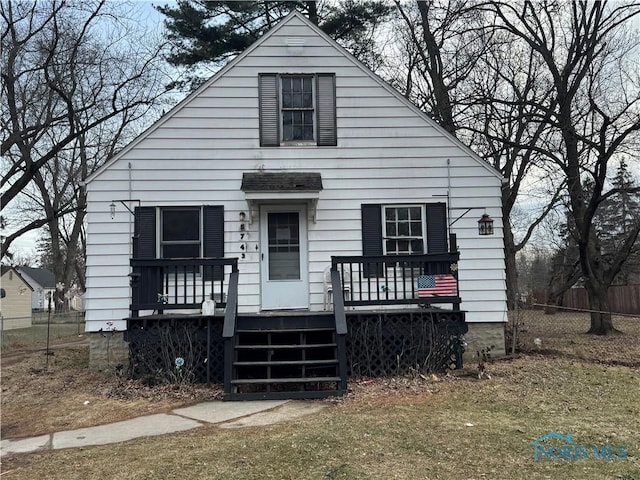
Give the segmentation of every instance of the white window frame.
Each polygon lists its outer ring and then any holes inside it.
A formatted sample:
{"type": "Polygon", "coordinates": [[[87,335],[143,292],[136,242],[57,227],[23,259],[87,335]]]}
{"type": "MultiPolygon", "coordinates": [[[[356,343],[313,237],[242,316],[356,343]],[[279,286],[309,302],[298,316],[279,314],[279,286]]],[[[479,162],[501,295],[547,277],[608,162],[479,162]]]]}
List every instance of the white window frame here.
{"type": "Polygon", "coordinates": [[[170,206],[166,207],[158,207],[159,213],[157,216],[157,253],[156,258],[176,258],[174,257],[163,257],[163,249],[164,245],[178,245],[182,244],[187,245],[194,244],[196,241],[171,241],[165,242],[163,238],[163,232],[164,212],[170,210],[198,211],[199,233],[199,257],[203,257],[203,245],[204,241],[203,224],[203,214],[202,207],[184,206],[186,207],[176,206],[173,207],[170,206]]]}
{"type": "Polygon", "coordinates": [[[317,144],[317,114],[316,97],[317,93],[316,88],[316,75],[312,74],[280,74],[278,77],[278,99],[279,119],[280,145],[313,145],[317,144]],[[293,78],[307,78],[311,79],[311,88],[312,108],[287,108],[283,107],[283,80],[293,78]],[[311,111],[313,135],[311,139],[299,140],[284,140],[284,111],[311,111]]]}
{"type": "Polygon", "coordinates": [[[423,252],[419,252],[419,254],[427,253],[427,236],[426,213],[426,206],[423,204],[388,204],[386,205],[382,205],[381,213],[382,217],[382,239],[383,255],[410,255],[416,253],[414,252],[401,253],[395,252],[389,253],[387,250],[387,240],[409,240],[411,246],[411,240],[422,239],[423,248],[423,252]],[[386,213],[387,209],[398,209],[401,208],[420,208],[421,216],[422,236],[402,235],[397,235],[392,236],[387,234],[387,226],[386,213]]]}

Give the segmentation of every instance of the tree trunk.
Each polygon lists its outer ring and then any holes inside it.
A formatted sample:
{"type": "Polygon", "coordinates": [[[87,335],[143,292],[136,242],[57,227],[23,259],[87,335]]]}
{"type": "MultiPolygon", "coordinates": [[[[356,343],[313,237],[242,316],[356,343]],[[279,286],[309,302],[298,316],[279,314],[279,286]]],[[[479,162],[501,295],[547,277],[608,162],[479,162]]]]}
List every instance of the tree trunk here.
{"type": "Polygon", "coordinates": [[[507,216],[504,221],[504,242],[505,258],[506,278],[507,300],[507,305],[510,310],[514,309],[519,297],[519,291],[516,258],[516,250],[513,235],[509,221],[507,216]]]}
{"type": "Polygon", "coordinates": [[[589,306],[591,311],[590,316],[591,325],[588,333],[598,335],[607,335],[619,332],[613,326],[608,299],[608,286],[604,285],[597,285],[598,282],[591,280],[586,282],[585,287],[589,301],[589,306]]]}

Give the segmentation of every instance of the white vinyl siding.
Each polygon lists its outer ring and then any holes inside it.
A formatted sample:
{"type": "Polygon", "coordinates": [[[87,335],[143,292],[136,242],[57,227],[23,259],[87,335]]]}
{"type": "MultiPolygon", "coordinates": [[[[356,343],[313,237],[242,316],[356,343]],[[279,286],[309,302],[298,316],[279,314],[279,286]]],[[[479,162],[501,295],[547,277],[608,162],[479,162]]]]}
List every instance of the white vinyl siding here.
{"type": "Polygon", "coordinates": [[[224,205],[224,256],[240,258],[239,311],[246,314],[260,309],[259,217],[246,224],[245,238],[240,238],[239,212],[249,213],[247,201],[240,187],[243,172],[274,171],[320,172],[324,188],[319,195],[315,220],[308,223],[310,310],[323,309],[323,273],[333,255],[362,255],[361,210],[362,204],[425,204],[449,197],[447,215],[454,220],[470,206],[482,206],[495,220],[495,236],[478,237],[477,216],[470,212],[453,225],[461,255],[459,267],[460,290],[467,321],[504,321],[506,305],[499,176],[396,94],[295,16],[289,22],[265,37],[262,43],[235,62],[150,129],[88,183],[87,330],[96,331],[112,320],[122,329],[129,314],[130,291],[128,278],[133,216],[121,208],[112,221],[108,207],[113,198],[136,198],[145,206],[165,206],[224,205]],[[267,149],[260,145],[259,73],[280,74],[284,72],[313,75],[329,71],[335,88],[337,146],[282,146],[267,149]],[[287,38],[304,38],[301,54],[287,54],[287,38]]]}

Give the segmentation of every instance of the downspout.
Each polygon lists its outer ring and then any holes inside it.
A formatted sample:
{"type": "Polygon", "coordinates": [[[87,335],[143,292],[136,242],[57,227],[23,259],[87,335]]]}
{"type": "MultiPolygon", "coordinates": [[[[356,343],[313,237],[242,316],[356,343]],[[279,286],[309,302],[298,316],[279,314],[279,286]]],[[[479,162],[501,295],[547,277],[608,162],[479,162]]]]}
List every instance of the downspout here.
{"type": "MultiPolygon", "coordinates": [[[[447,217],[446,221],[447,225],[447,242],[449,242],[451,238],[451,221],[450,223],[451,215],[451,203],[450,199],[451,195],[451,181],[450,164],[450,160],[448,157],[447,162],[447,192],[446,196],[447,200],[447,217]]],[[[449,250],[451,247],[449,245],[449,250]]]]}
{"type": "MultiPolygon", "coordinates": [[[[129,243],[129,257],[131,260],[133,253],[133,240],[132,221],[133,223],[132,215],[129,215],[128,229],[129,243]]],[[[132,166],[131,162],[128,162],[128,192],[129,208],[131,208],[132,192],[132,166]]]]}

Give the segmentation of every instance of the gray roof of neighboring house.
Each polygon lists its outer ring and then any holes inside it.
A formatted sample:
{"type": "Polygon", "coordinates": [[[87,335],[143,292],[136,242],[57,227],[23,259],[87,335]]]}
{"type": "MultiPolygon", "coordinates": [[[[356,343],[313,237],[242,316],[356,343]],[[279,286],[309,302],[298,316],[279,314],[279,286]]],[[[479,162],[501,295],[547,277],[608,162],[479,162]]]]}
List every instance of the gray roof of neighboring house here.
{"type": "Polygon", "coordinates": [[[44,268],[22,267],[17,267],[17,270],[24,273],[27,276],[35,281],[40,287],[45,288],[55,288],[56,283],[54,274],[49,270],[44,268]]]}
{"type": "Polygon", "coordinates": [[[260,172],[256,173],[243,173],[241,190],[245,192],[260,191],[319,191],[323,189],[321,177],[320,173],[294,172],[260,172]]]}

